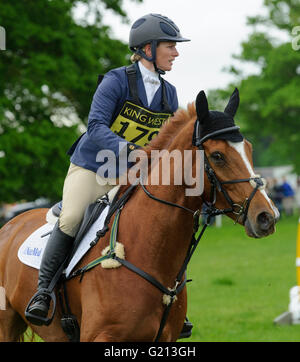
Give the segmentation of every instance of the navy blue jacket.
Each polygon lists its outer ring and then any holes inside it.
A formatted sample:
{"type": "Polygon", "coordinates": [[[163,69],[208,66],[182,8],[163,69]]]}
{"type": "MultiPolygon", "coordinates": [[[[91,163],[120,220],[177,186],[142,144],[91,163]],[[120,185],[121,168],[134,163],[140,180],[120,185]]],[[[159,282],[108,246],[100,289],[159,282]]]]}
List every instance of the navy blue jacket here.
{"type": "MultiPolygon", "coordinates": [[[[129,93],[129,87],[125,66],[110,71],[106,74],[97,89],[94,95],[89,114],[87,131],[79,140],[71,156],[71,162],[96,173],[101,163],[96,162],[97,153],[102,150],[108,149],[114,152],[117,159],[119,154],[119,142],[126,142],[125,140],[111,131],[110,127],[119,114],[122,107],[126,100],[132,100],[129,93]]],[[[176,88],[165,80],[166,97],[172,113],[176,111],[178,107],[178,102],[176,88]]],[[[137,75],[137,84],[139,97],[143,106],[148,107],[146,93],[143,81],[138,65],[136,63],[137,75]]],[[[149,108],[153,111],[163,112],[161,101],[162,97],[162,87],[161,84],[155,95],[149,108]]],[[[116,175],[118,177],[118,169],[116,175]]]]}

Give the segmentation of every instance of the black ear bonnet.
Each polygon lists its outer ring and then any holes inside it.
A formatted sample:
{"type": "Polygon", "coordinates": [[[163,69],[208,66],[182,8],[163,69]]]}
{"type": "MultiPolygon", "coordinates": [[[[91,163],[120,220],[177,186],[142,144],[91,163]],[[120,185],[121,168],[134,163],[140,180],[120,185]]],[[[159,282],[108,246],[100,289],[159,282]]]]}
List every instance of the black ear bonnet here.
{"type": "Polygon", "coordinates": [[[197,141],[202,143],[207,139],[220,139],[235,142],[241,142],[243,139],[238,127],[235,125],[234,116],[239,105],[239,93],[237,88],[235,88],[225,109],[224,112],[214,111],[209,111],[205,93],[202,90],[198,95],[196,101],[196,109],[198,118],[195,123],[193,138],[193,145],[197,145],[197,141]]]}

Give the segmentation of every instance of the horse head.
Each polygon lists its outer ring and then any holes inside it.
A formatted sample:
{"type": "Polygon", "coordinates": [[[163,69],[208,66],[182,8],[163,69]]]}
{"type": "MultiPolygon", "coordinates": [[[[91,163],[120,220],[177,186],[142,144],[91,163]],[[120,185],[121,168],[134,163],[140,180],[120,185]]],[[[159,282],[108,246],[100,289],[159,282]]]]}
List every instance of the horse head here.
{"type": "Polygon", "coordinates": [[[231,96],[229,101],[223,112],[209,110],[207,99],[203,90],[199,93],[196,100],[196,108],[197,118],[194,129],[193,144],[204,151],[204,163],[205,169],[204,184],[209,186],[204,188],[203,198],[207,205],[227,214],[245,227],[246,232],[249,236],[258,238],[269,235],[275,231],[275,224],[279,217],[279,212],[267,195],[265,189],[266,181],[254,172],[252,158],[252,144],[244,138],[235,124],[234,117],[239,105],[239,93],[236,88],[231,96]]]}

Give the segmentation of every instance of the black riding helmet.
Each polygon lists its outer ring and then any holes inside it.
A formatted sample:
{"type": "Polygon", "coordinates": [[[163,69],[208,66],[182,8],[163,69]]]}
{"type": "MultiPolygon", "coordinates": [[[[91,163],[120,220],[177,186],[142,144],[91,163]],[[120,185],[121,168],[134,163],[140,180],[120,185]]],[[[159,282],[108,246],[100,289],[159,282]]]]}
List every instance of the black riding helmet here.
{"type": "Polygon", "coordinates": [[[168,41],[181,42],[190,41],[190,39],[184,38],[181,36],[179,28],[176,25],[172,20],[166,17],[159,14],[149,14],[142,17],[135,21],[131,28],[129,36],[129,47],[131,51],[154,63],[155,68],[160,74],[164,74],[164,71],[158,69],[156,65],[156,49],[159,42],[164,41],[168,41]],[[152,57],[151,58],[146,55],[142,48],[149,43],[151,44],[152,57]]]}

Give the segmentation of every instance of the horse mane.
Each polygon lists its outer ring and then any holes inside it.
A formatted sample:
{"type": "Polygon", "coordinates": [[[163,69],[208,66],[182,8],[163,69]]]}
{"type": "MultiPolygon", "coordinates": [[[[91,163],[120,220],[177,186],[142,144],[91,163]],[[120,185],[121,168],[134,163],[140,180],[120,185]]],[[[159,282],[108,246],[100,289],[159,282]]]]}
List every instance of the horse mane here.
{"type": "Polygon", "coordinates": [[[150,152],[154,149],[167,149],[170,144],[175,136],[180,132],[180,130],[184,128],[190,120],[196,118],[196,110],[195,103],[191,103],[187,105],[187,110],[183,109],[179,109],[175,112],[174,116],[170,118],[170,120],[163,125],[160,130],[158,135],[153,139],[145,149],[146,152],[150,152]]]}

